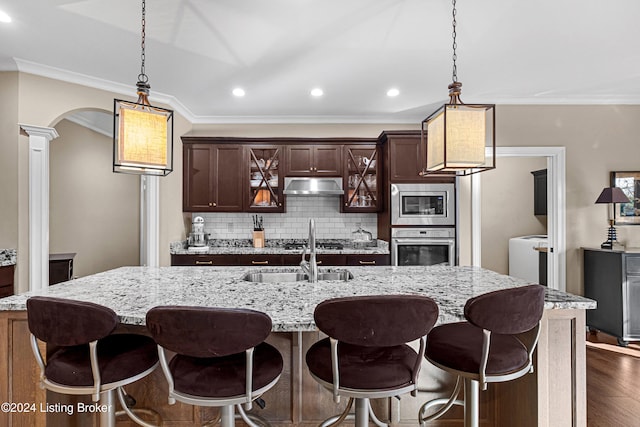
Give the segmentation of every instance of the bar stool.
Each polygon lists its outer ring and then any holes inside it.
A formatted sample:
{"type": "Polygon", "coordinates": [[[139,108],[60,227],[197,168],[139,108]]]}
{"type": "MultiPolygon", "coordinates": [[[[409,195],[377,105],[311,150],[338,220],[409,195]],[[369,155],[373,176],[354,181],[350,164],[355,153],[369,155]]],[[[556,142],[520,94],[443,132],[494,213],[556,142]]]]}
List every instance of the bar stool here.
{"type": "Polygon", "coordinates": [[[313,378],[326,388],[332,391],[335,403],[339,403],[341,396],[349,397],[350,401],[346,411],[335,422],[343,421],[351,405],[351,399],[355,400],[355,427],[368,427],[370,417],[378,425],[384,425],[373,413],[369,399],[391,397],[410,392],[415,395],[419,371],[424,353],[426,336],[438,318],[438,306],[431,298],[413,295],[386,295],[382,296],[361,296],[332,299],[320,303],[313,312],[317,328],[329,336],[312,345],[306,354],[306,362],[313,378]],[[420,341],[418,353],[407,344],[416,340],[420,341]]]}
{"type": "MultiPolygon", "coordinates": [[[[283,370],[283,360],[279,351],[264,341],[271,332],[272,322],[268,315],[254,310],[175,306],[161,306],[150,309],[146,317],[147,328],[156,341],[161,366],[169,386],[169,404],[174,404],[176,400],[196,406],[220,407],[221,427],[231,427],[235,425],[234,406],[244,421],[252,427],[261,419],[246,413],[241,404],[250,411],[253,402],[277,383],[283,370]],[[177,353],[168,362],[166,350],[177,353]]],[[[258,400],[259,407],[264,405],[258,400]]]]}
{"type": "Polygon", "coordinates": [[[152,415],[160,422],[156,412],[148,410],[130,409],[136,402],[124,391],[123,387],[141,379],[150,374],[158,366],[158,358],[154,341],[149,337],[133,334],[112,334],[119,322],[116,313],[109,308],[93,303],[41,296],[35,296],[27,299],[27,315],[32,349],[40,369],[40,383],[42,387],[55,392],[72,395],[91,395],[94,402],[100,400],[101,405],[108,405],[109,411],[100,413],[100,426],[115,426],[115,396],[116,392],[125,413],[138,424],[146,427],[155,426],[138,417],[134,411],[152,415]],[[37,339],[46,343],[49,350],[46,363],[39,349],[37,339]]]}
{"type": "Polygon", "coordinates": [[[513,380],[533,371],[532,356],[537,344],[544,307],[545,287],[540,285],[530,285],[487,293],[468,300],[464,308],[464,314],[467,321],[436,326],[429,334],[425,354],[426,359],[434,365],[458,377],[452,396],[447,399],[437,399],[423,403],[418,415],[421,425],[442,415],[455,404],[464,406],[464,427],[477,427],[479,422],[479,386],[486,390],[487,384],[513,380]],[[424,415],[430,407],[444,405],[441,409],[429,416],[424,415]],[[456,399],[461,387],[461,381],[464,381],[464,401],[456,399]]]}

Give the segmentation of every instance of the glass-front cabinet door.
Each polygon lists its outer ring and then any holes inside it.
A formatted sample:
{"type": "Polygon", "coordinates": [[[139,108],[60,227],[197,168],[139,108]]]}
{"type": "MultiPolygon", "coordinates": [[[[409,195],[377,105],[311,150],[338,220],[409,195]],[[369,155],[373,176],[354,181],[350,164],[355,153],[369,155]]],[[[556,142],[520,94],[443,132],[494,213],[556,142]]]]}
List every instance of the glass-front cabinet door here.
{"type": "Polygon", "coordinates": [[[376,212],[382,209],[382,200],[380,196],[380,189],[381,165],[379,161],[379,153],[376,145],[344,145],[344,157],[346,163],[345,172],[343,178],[344,192],[343,206],[342,208],[343,212],[376,212]]]}
{"type": "Polygon", "coordinates": [[[281,172],[283,165],[283,150],[281,146],[267,145],[263,146],[250,146],[246,147],[246,160],[248,167],[248,171],[249,191],[246,200],[246,205],[245,210],[249,211],[272,212],[284,212],[283,193],[282,195],[284,178],[281,172]]]}

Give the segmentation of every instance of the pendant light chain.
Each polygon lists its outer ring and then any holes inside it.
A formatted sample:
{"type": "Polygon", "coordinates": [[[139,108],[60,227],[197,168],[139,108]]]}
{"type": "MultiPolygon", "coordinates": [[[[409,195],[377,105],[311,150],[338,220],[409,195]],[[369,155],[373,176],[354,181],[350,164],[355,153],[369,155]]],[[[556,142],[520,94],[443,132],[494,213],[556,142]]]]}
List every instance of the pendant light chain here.
{"type": "Polygon", "coordinates": [[[452,60],[453,59],[452,81],[457,83],[457,64],[456,66],[457,55],[456,51],[457,47],[456,36],[457,38],[456,25],[457,25],[456,16],[457,12],[456,7],[456,0],[452,0],[453,7],[452,14],[452,24],[453,30],[452,32],[453,42],[452,46],[453,50],[452,60]]]}
{"type": "Polygon", "coordinates": [[[142,0],[142,6],[141,29],[142,27],[141,34],[141,70],[138,79],[140,82],[147,83],[148,81],[148,77],[145,72],[145,58],[146,60],[145,51],[145,40],[146,36],[145,32],[146,22],[146,0],[142,0]]]}

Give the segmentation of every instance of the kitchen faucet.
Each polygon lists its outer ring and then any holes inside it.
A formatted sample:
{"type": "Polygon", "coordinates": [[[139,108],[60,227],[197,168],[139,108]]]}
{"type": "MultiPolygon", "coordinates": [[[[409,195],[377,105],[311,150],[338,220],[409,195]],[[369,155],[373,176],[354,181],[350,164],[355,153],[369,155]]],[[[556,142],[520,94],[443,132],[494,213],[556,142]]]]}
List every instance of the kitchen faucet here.
{"type": "Polygon", "coordinates": [[[315,228],[315,222],[313,218],[309,220],[309,234],[308,243],[303,248],[302,256],[302,260],[299,265],[308,276],[309,283],[316,283],[318,280],[318,268],[316,258],[315,228]],[[309,261],[306,260],[306,254],[308,248],[310,252],[309,261]]]}

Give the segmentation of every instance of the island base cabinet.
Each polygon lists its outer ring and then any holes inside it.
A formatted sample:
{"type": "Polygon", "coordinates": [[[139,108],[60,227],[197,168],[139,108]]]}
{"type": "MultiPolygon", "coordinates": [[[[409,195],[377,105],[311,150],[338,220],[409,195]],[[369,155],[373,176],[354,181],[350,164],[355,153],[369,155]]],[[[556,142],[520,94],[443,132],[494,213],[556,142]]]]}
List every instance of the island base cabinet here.
{"type": "MultiPolygon", "coordinates": [[[[545,310],[536,357],[534,372],[511,382],[489,385],[488,391],[480,391],[481,407],[480,426],[545,426],[549,427],[586,426],[586,381],[585,316],[584,310],[545,310]]],[[[46,413],[39,409],[47,403],[80,402],[91,403],[88,397],[72,397],[43,391],[38,386],[39,371],[31,352],[25,311],[0,312],[0,402],[34,403],[37,410],[33,412],[0,412],[0,425],[9,427],[20,426],[99,426],[96,415],[46,413]]],[[[323,336],[317,332],[274,332],[266,339],[283,354],[284,370],[277,385],[262,396],[267,406],[261,410],[256,404],[251,412],[268,420],[275,427],[295,426],[308,427],[319,425],[323,420],[342,411],[349,399],[343,398],[340,404],[334,404],[331,393],[314,381],[306,368],[305,355],[309,347],[323,336]]],[[[219,411],[214,408],[200,408],[178,403],[168,406],[166,382],[159,367],[153,374],[125,388],[137,401],[136,407],[153,409],[162,416],[164,425],[191,427],[215,418],[219,411]]],[[[403,395],[400,400],[394,398],[372,400],[378,418],[391,421],[395,425],[415,426],[419,406],[429,399],[448,396],[453,387],[454,378],[424,361],[418,396],[403,395]]],[[[426,424],[430,426],[462,426],[463,412],[461,408],[452,408],[443,418],[426,424]]],[[[135,426],[127,417],[118,417],[117,426],[135,426]]],[[[145,333],[144,327],[128,326],[122,331],[145,333]]],[[[354,425],[348,421],[344,425],[354,425]]]]}

